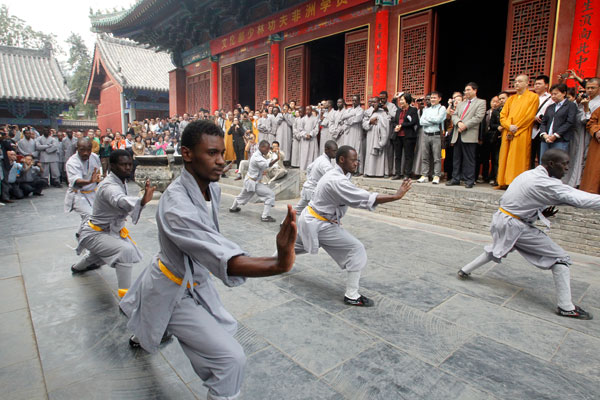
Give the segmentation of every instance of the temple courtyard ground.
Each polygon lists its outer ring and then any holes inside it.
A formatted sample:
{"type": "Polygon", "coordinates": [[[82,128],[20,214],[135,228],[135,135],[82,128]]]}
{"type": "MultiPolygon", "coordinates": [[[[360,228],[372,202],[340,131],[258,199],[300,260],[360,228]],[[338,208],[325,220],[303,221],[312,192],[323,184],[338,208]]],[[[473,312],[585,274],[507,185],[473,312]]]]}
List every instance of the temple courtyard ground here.
{"type": "MultiPolygon", "coordinates": [[[[351,211],[342,223],[365,244],[370,259],[362,279],[362,293],[375,299],[376,306],[367,310],[343,305],[344,275],[326,254],[298,256],[294,269],[284,276],[250,280],[236,289],[217,284],[225,306],[240,322],[237,337],[248,357],[241,399],[386,399],[597,399],[600,392],[600,258],[573,254],[572,289],[575,302],[596,316],[592,321],[573,320],[556,316],[552,273],[534,268],[513,252],[501,265],[489,265],[476,272],[470,282],[455,279],[458,268],[478,255],[489,237],[361,211],[351,211]]],[[[115,272],[107,267],[73,277],[69,268],[78,258],[74,251],[78,215],[63,213],[64,189],[48,189],[43,197],[24,200],[0,208],[0,398],[6,399],[205,399],[206,391],[174,338],[154,354],[129,348],[126,316],[119,314],[115,272]]],[[[278,225],[259,222],[261,204],[250,204],[237,215],[226,212],[233,196],[223,194],[220,222],[224,235],[239,243],[254,256],[272,255],[278,225]]],[[[135,278],[157,251],[156,202],[148,204],[138,225],[127,225],[145,257],[134,269],[135,278]]],[[[278,202],[272,215],[281,220],[286,202],[278,202]]]]}

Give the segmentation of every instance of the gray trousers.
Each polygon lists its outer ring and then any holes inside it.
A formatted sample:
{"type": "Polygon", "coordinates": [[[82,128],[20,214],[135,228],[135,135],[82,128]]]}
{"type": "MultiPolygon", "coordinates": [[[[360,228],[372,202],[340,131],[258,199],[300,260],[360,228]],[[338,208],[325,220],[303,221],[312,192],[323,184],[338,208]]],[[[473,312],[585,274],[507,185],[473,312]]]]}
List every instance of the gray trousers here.
{"type": "Polygon", "coordinates": [[[42,170],[42,177],[47,181],[50,175],[50,178],[51,182],[55,181],[59,182],[60,180],[60,175],[59,162],[43,162],[42,164],[41,162],[42,170]]]}
{"type": "Polygon", "coordinates": [[[439,134],[428,136],[425,132],[423,138],[423,143],[421,163],[421,174],[427,176],[431,172],[430,167],[430,157],[433,157],[434,168],[433,172],[433,176],[441,176],[441,140],[439,134]]]}
{"type": "Polygon", "coordinates": [[[244,352],[241,346],[215,319],[202,305],[197,304],[193,298],[188,295],[175,306],[168,325],[167,330],[177,338],[184,352],[189,359],[196,374],[204,381],[204,385],[209,388],[208,399],[234,399],[239,393],[241,388],[246,360],[244,352]]]}
{"type": "Polygon", "coordinates": [[[264,206],[262,217],[266,217],[269,215],[271,207],[273,207],[275,203],[275,193],[267,185],[257,182],[255,184],[255,191],[250,191],[246,189],[246,183],[241,193],[235,198],[231,208],[235,208],[239,205],[244,205],[248,203],[252,198],[256,194],[260,199],[264,199],[265,208],[264,206]]]}

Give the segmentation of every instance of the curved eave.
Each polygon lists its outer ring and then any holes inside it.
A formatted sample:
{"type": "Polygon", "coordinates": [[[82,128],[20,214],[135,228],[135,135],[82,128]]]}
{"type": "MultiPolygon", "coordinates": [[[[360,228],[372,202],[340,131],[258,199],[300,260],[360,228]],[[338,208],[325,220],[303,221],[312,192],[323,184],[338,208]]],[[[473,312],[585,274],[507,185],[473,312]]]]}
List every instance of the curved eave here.
{"type": "Polygon", "coordinates": [[[177,1],[173,0],[139,0],[130,9],[114,13],[95,16],[90,16],[91,24],[91,30],[96,33],[110,33],[117,34],[117,32],[131,32],[139,29],[149,22],[160,17],[169,11],[180,8],[181,4],[177,1]]]}

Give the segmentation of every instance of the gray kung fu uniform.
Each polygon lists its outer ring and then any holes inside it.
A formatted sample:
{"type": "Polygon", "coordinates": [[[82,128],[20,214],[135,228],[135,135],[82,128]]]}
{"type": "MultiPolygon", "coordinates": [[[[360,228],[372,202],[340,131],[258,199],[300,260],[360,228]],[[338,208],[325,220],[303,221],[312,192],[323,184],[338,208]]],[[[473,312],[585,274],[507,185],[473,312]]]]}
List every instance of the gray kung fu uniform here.
{"type": "Polygon", "coordinates": [[[74,153],[66,162],[65,167],[67,173],[68,183],[69,187],[65,196],[64,207],[65,212],[75,211],[80,214],[83,223],[87,221],[92,212],[96,191],[97,183],[93,183],[80,187],[76,185],[76,180],[90,180],[95,169],[101,172],[102,170],[100,159],[96,154],[91,153],[89,159],[85,161],[80,158],[78,153],[74,153]]]}
{"type": "Polygon", "coordinates": [[[309,205],[318,214],[329,221],[324,221],[314,217],[306,207],[298,219],[298,233],[295,248],[297,254],[308,253],[316,255],[320,246],[336,261],[340,268],[349,271],[360,271],[367,265],[367,255],[363,244],[346,230],[341,227],[341,220],[349,207],[366,209],[371,211],[375,209],[375,202],[378,194],[369,192],[354,185],[350,180],[351,174],[345,175],[340,166],[336,164],[333,168],[324,175],[318,183],[309,205]]]}
{"type": "Polygon", "coordinates": [[[59,162],[59,154],[58,152],[60,143],[56,137],[50,136],[47,137],[41,136],[36,139],[36,150],[39,154],[39,160],[42,165],[43,178],[48,179],[49,174],[52,181],[60,179],[59,162]]]}
{"type": "Polygon", "coordinates": [[[326,154],[323,154],[318,157],[307,167],[306,180],[303,185],[301,193],[301,198],[298,204],[294,207],[298,215],[299,215],[309,203],[320,179],[330,170],[334,168],[334,160],[330,159],[326,154]]]}
{"type": "Polygon", "coordinates": [[[264,118],[260,117],[257,123],[257,129],[259,133],[258,142],[259,144],[263,140],[267,140],[271,145],[276,136],[273,133],[272,125],[273,119],[268,117],[264,118]]]}
{"type": "Polygon", "coordinates": [[[23,138],[18,141],[17,145],[17,149],[18,153],[24,156],[31,155],[34,159],[38,158],[38,151],[36,151],[36,141],[35,139],[31,139],[27,140],[26,138],[23,138]]]}
{"type": "Polygon", "coordinates": [[[275,203],[275,193],[266,185],[260,182],[263,176],[263,173],[269,168],[270,160],[266,158],[260,151],[255,151],[251,157],[249,162],[248,171],[245,178],[243,188],[241,192],[234,200],[232,208],[236,208],[239,205],[246,205],[255,194],[264,202],[265,206],[262,217],[265,217],[269,215],[270,209],[275,203]]]}
{"type": "Polygon", "coordinates": [[[291,154],[292,150],[292,130],[293,118],[290,114],[286,114],[280,113],[274,118],[273,122],[275,129],[274,129],[276,133],[275,138],[280,144],[280,148],[285,155],[283,161],[290,161],[291,154]]]}
{"type": "Polygon", "coordinates": [[[292,143],[291,166],[294,167],[300,167],[300,143],[302,139],[302,134],[304,127],[304,119],[300,117],[293,117],[292,132],[292,143]]]}
{"type": "Polygon", "coordinates": [[[206,201],[193,177],[184,168],[181,174],[161,196],[156,217],[160,249],[159,253],[136,280],[119,305],[129,318],[128,328],[136,335],[144,349],[151,352],[157,351],[162,337],[166,330],[176,336],[184,352],[189,359],[195,371],[209,389],[209,398],[221,398],[238,395],[242,383],[245,358],[242,347],[233,337],[237,328],[237,322],[224,307],[213,282],[213,277],[220,279],[225,285],[231,287],[243,284],[246,279],[242,277],[229,276],[227,272],[228,262],[233,257],[246,254],[240,247],[223,236],[219,231],[218,212],[221,194],[220,188],[216,182],[209,185],[210,202],[206,201]],[[181,285],[173,282],[160,269],[158,259],[176,276],[182,279],[181,285]]]}
{"type": "Polygon", "coordinates": [[[119,289],[128,289],[131,282],[131,264],[141,261],[143,256],[131,238],[121,237],[121,231],[124,227],[128,215],[134,224],[138,222],[142,209],[141,202],[142,198],[128,195],[127,184],[123,182],[112,172],[99,184],[92,210],[92,214],[87,220],[103,230],[99,231],[92,228],[88,223],[84,223],[80,229],[79,244],[77,251],[79,255],[86,248],[90,254],[73,267],[80,270],[92,264],[101,265],[106,264],[116,269],[119,289]]]}
{"type": "Polygon", "coordinates": [[[549,223],[542,213],[545,208],[555,205],[570,205],[576,207],[600,210],[600,196],[581,191],[564,184],[558,179],[549,176],[547,171],[542,165],[520,174],[511,184],[500,200],[500,206],[508,212],[520,218],[520,220],[498,211],[494,214],[490,230],[493,238],[493,244],[485,246],[485,250],[497,263],[511,251],[516,250],[529,262],[540,269],[548,269],[557,263],[570,264],[570,258],[568,254],[542,231],[532,224],[539,219],[549,227],[549,223]]]}

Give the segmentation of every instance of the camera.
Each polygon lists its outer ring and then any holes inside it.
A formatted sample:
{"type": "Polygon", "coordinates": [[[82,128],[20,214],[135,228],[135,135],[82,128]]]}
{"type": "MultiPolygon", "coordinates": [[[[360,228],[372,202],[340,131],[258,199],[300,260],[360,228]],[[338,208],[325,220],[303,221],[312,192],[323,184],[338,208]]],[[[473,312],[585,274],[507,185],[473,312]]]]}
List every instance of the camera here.
{"type": "Polygon", "coordinates": [[[586,99],[590,97],[586,94],[588,93],[582,93],[581,96],[582,99],[586,99]]]}

